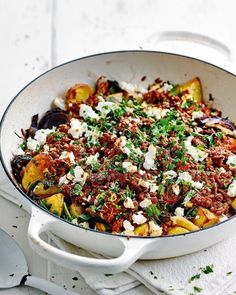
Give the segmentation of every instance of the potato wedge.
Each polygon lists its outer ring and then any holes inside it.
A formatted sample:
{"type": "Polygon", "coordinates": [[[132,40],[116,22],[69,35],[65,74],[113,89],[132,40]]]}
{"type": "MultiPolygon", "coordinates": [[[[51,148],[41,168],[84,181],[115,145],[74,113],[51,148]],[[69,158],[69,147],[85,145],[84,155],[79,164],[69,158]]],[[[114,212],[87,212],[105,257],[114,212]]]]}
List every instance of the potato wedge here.
{"type": "Polygon", "coordinates": [[[204,222],[203,228],[211,226],[217,223],[218,223],[219,219],[220,218],[214,218],[216,219],[212,219],[208,221],[205,223],[204,222]]]}
{"type": "Polygon", "coordinates": [[[64,196],[62,193],[57,193],[59,194],[55,194],[45,199],[45,202],[46,206],[50,206],[50,207],[49,211],[59,216],[61,216],[63,210],[64,196]]]}
{"type": "Polygon", "coordinates": [[[106,225],[100,222],[96,222],[95,225],[97,230],[103,232],[107,231],[106,225]]]}
{"type": "Polygon", "coordinates": [[[43,197],[44,196],[46,197],[57,193],[58,191],[58,187],[54,185],[54,186],[49,187],[48,189],[44,189],[43,183],[39,183],[34,189],[33,191],[35,195],[43,197]]]}
{"type": "Polygon", "coordinates": [[[68,104],[80,103],[84,102],[88,99],[89,95],[93,93],[94,91],[93,87],[92,89],[88,84],[76,84],[68,90],[66,94],[66,106],[70,105],[68,104]]]}
{"type": "Polygon", "coordinates": [[[185,218],[181,216],[172,216],[171,219],[172,220],[174,225],[177,225],[186,229],[190,231],[194,231],[199,229],[199,227],[190,221],[185,218]]]}
{"type": "Polygon", "coordinates": [[[172,235],[181,234],[189,232],[190,231],[185,228],[179,226],[175,226],[171,228],[167,231],[168,235],[172,235]]]}
{"type": "Polygon", "coordinates": [[[232,198],[231,204],[232,208],[236,210],[236,198],[234,198],[233,200],[232,198]]]}
{"type": "Polygon", "coordinates": [[[50,158],[48,155],[42,154],[38,154],[32,159],[31,160],[26,166],[22,180],[22,184],[23,188],[27,191],[29,189],[30,185],[34,183],[39,180],[39,181],[44,179],[44,172],[50,165],[50,158]]]}
{"type": "Polygon", "coordinates": [[[148,234],[148,225],[149,224],[145,223],[144,224],[137,226],[134,231],[134,234],[138,236],[147,236],[148,234]]]}
{"type": "Polygon", "coordinates": [[[200,227],[202,227],[205,222],[207,222],[208,218],[206,216],[202,207],[199,207],[198,210],[196,217],[191,221],[197,226],[200,227]]]}
{"type": "Polygon", "coordinates": [[[70,214],[75,218],[78,218],[79,216],[79,215],[83,214],[84,211],[82,206],[74,203],[72,203],[69,207],[70,214]]]}
{"type": "Polygon", "coordinates": [[[204,213],[208,220],[220,219],[219,218],[216,214],[215,214],[206,208],[202,208],[202,209],[204,212],[204,213]]]}
{"type": "MultiPolygon", "coordinates": [[[[203,102],[202,91],[201,83],[199,78],[197,77],[177,87],[176,90],[182,92],[188,90],[189,94],[193,100],[197,103],[201,103],[203,102]]],[[[189,96],[187,95],[185,95],[182,97],[184,101],[190,99],[188,98],[189,96]]]]}

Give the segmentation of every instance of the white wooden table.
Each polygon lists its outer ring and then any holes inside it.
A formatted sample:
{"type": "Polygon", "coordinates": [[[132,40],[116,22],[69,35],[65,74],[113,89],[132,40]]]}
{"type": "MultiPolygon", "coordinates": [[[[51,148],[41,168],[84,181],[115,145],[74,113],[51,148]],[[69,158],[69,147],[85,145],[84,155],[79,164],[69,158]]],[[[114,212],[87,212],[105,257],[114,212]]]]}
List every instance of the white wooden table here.
{"type": "MultiPolygon", "coordinates": [[[[236,69],[232,61],[232,55],[236,47],[235,5],[233,0],[220,1],[216,0],[184,0],[180,1],[170,0],[96,0],[0,0],[0,67],[1,71],[0,86],[0,116],[6,106],[17,92],[28,82],[46,70],[66,61],[98,52],[126,49],[155,49],[180,52],[199,57],[232,69],[236,69]],[[220,41],[213,44],[210,49],[206,50],[209,45],[209,40],[200,35],[206,35],[220,41]],[[194,43],[181,40],[182,36],[192,39],[194,43]],[[193,34],[188,35],[182,31],[193,32],[193,34]],[[163,34],[159,32],[168,32],[163,34]]],[[[29,266],[30,272],[35,275],[52,280],[81,294],[95,294],[76,273],[78,280],[71,280],[75,275],[72,271],[61,268],[41,258],[29,248],[26,237],[26,232],[29,219],[29,214],[0,196],[0,226],[15,238],[25,253],[29,266]]],[[[23,287],[10,290],[0,290],[1,295],[20,294],[43,294],[39,291],[23,287]]]]}

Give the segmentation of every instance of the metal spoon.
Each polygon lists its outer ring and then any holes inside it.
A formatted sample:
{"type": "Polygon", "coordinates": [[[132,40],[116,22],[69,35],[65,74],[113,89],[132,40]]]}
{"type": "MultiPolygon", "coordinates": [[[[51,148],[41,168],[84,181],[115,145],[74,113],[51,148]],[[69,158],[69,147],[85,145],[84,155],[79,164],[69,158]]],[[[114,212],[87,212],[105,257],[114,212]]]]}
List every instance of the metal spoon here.
{"type": "Polygon", "coordinates": [[[19,246],[12,237],[10,237],[7,233],[0,229],[0,289],[10,288],[21,285],[25,285],[36,288],[53,295],[74,295],[79,294],[64,289],[53,283],[43,279],[32,276],[28,273],[28,268],[26,260],[22,251],[19,246]]]}

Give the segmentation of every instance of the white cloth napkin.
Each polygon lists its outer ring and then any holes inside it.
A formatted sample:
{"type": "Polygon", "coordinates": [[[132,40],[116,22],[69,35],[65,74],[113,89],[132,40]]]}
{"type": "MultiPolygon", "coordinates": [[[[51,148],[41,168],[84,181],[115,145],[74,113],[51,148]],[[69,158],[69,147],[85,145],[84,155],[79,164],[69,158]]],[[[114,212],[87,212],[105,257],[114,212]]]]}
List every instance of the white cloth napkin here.
{"type": "MultiPolygon", "coordinates": [[[[196,253],[180,257],[170,259],[147,261],[139,261],[135,263],[125,272],[113,275],[94,274],[89,271],[81,271],[80,273],[91,288],[95,290],[98,294],[105,295],[128,294],[155,294],[159,295],[164,294],[173,295],[193,294],[216,295],[231,294],[226,292],[236,279],[236,236],[232,231],[232,237],[206,250],[203,250],[196,253]],[[202,270],[208,265],[212,265],[213,272],[206,274],[202,270]],[[200,278],[193,279],[193,276],[200,274],[200,278]]],[[[15,203],[19,203],[17,196],[20,193],[14,189],[1,167],[0,174],[0,195],[15,203]]],[[[48,234],[57,247],[69,252],[76,254],[88,256],[100,256],[93,253],[89,253],[75,246],[68,243],[52,234],[48,234]]]]}

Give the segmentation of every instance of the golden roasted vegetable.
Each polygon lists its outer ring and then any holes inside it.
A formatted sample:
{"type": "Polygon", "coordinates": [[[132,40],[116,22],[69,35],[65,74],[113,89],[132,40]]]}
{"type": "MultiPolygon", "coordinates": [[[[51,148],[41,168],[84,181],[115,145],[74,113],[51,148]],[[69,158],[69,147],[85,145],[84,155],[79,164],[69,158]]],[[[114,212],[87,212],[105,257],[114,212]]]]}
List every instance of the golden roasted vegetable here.
{"type": "Polygon", "coordinates": [[[208,218],[206,216],[202,207],[199,207],[198,210],[196,217],[194,218],[192,222],[197,226],[200,227],[202,227],[205,222],[207,222],[208,218]]]}
{"type": "Polygon", "coordinates": [[[144,224],[137,226],[134,231],[134,234],[138,236],[147,236],[148,234],[148,225],[149,224],[145,223],[144,224]]]}
{"type": "Polygon", "coordinates": [[[183,97],[182,97],[184,101],[189,99],[189,97],[190,95],[192,99],[198,103],[202,103],[203,100],[202,95],[202,91],[200,79],[197,77],[177,87],[176,90],[182,92],[188,90],[189,95],[183,95],[183,97]]]}
{"type": "Polygon", "coordinates": [[[171,219],[174,225],[177,225],[186,229],[190,231],[194,231],[199,229],[199,227],[195,225],[195,224],[188,220],[184,217],[180,216],[172,216],[171,219]]]}
{"type": "Polygon", "coordinates": [[[213,219],[212,219],[203,224],[202,228],[203,226],[203,228],[211,226],[217,223],[218,223],[219,219],[220,218],[215,218],[213,219]]]}
{"type": "Polygon", "coordinates": [[[100,232],[105,232],[107,230],[106,225],[100,222],[96,222],[95,225],[97,230],[102,231],[100,232]]]}
{"type": "Polygon", "coordinates": [[[167,235],[172,235],[181,234],[189,232],[190,231],[185,228],[179,226],[175,226],[171,228],[170,228],[167,233],[169,234],[167,235]]]}
{"type": "Polygon", "coordinates": [[[34,189],[33,191],[35,195],[43,197],[44,196],[46,197],[57,193],[58,191],[58,187],[56,186],[55,185],[50,187],[46,189],[44,189],[44,187],[43,183],[39,183],[34,189]]]}
{"type": "Polygon", "coordinates": [[[45,178],[44,173],[46,169],[50,166],[50,158],[48,155],[42,154],[38,154],[26,165],[24,173],[22,180],[22,184],[23,188],[27,191],[29,189],[30,185],[36,182],[36,181],[40,181],[44,179],[45,178]]]}
{"type": "Polygon", "coordinates": [[[85,102],[88,98],[94,91],[88,84],[76,84],[67,91],[66,96],[66,105],[77,103],[81,103],[85,102]]]}
{"type": "Polygon", "coordinates": [[[232,198],[231,204],[232,208],[236,210],[236,198],[234,198],[233,200],[232,198]]]}
{"type": "Polygon", "coordinates": [[[84,211],[82,206],[74,203],[72,203],[69,207],[69,209],[71,216],[75,217],[73,218],[78,218],[79,216],[79,215],[83,214],[84,211]]]}
{"type": "Polygon", "coordinates": [[[59,194],[55,194],[45,199],[44,198],[46,206],[50,207],[49,211],[59,216],[61,216],[63,210],[64,196],[62,193],[57,193],[59,194]]]}

